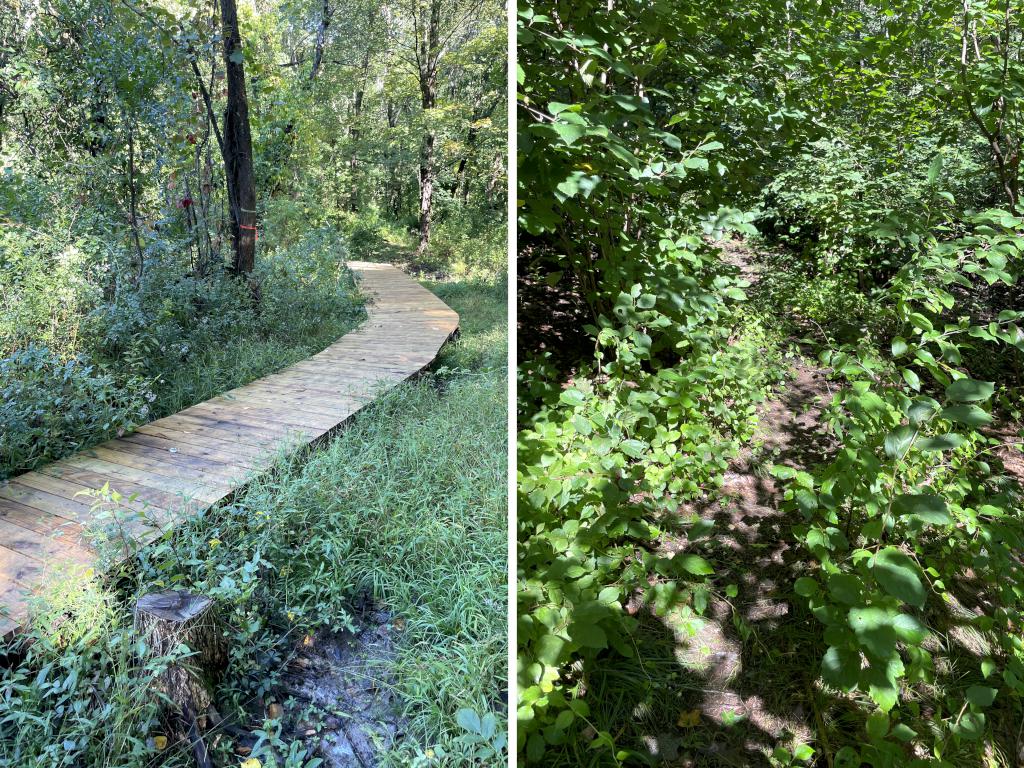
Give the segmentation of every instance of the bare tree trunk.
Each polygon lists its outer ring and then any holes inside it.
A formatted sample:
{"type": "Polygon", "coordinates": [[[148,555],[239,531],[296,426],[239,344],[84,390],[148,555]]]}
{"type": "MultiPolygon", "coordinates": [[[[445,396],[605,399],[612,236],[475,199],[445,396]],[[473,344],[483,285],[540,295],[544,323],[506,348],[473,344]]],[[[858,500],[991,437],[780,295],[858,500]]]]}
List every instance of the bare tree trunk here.
{"type": "Polygon", "coordinates": [[[137,265],[136,282],[140,281],[143,275],[144,267],[144,258],[140,238],[138,216],[138,192],[135,179],[135,157],[134,124],[128,123],[128,171],[129,193],[129,217],[135,251],[136,251],[137,265]]]}
{"type": "MultiPolygon", "coordinates": [[[[418,52],[419,86],[420,85],[422,110],[426,113],[436,107],[436,80],[439,51],[440,17],[440,0],[431,0],[426,33],[420,40],[418,52]]],[[[417,250],[417,255],[422,255],[428,247],[432,220],[433,193],[436,173],[435,164],[435,135],[431,126],[425,125],[420,160],[419,244],[417,250]]],[[[425,114],[425,119],[428,123],[431,117],[425,114]]]]}
{"type": "Polygon", "coordinates": [[[332,11],[329,4],[329,0],[324,0],[322,7],[321,18],[317,33],[314,52],[314,56],[311,70],[309,80],[314,81],[318,74],[322,64],[325,47],[326,33],[331,21],[332,11]]]}
{"type": "Polygon", "coordinates": [[[233,270],[239,274],[249,274],[255,266],[256,204],[252,146],[242,48],[235,0],[220,0],[223,27],[224,55],[227,77],[227,103],[224,122],[224,153],[225,171],[232,214],[232,236],[234,251],[233,270]]]}
{"type": "MultiPolygon", "coordinates": [[[[401,178],[397,169],[398,161],[390,141],[386,144],[385,155],[385,163],[388,173],[388,178],[386,204],[388,212],[393,218],[397,218],[401,213],[402,189],[401,178]]],[[[386,103],[386,113],[387,125],[390,130],[396,128],[401,110],[400,106],[393,101],[389,99],[386,103]]]]}

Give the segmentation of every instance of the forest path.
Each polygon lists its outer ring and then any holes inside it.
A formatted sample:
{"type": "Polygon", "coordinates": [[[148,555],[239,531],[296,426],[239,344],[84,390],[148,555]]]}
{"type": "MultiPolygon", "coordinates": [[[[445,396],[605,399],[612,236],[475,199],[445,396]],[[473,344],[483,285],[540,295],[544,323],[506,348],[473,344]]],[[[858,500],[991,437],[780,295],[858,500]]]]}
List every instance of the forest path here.
{"type": "MultiPolygon", "coordinates": [[[[670,536],[662,542],[662,552],[695,551],[712,561],[719,586],[736,585],[736,596],[713,593],[702,616],[675,609],[659,619],[660,631],[673,646],[673,660],[687,689],[680,698],[680,724],[690,717],[683,730],[645,735],[644,746],[655,758],[672,765],[769,765],[765,755],[777,747],[813,741],[816,728],[812,684],[819,668],[811,625],[794,616],[792,585],[806,567],[794,545],[791,530],[796,521],[782,508],[784,494],[770,473],[770,466],[781,463],[802,471],[827,459],[837,445],[822,424],[823,412],[835,392],[827,371],[804,357],[792,357],[785,383],[760,407],[756,437],[731,461],[718,494],[704,503],[684,505],[679,511],[683,517],[697,516],[714,524],[705,538],[670,536]]],[[[752,284],[747,293],[757,292],[759,258],[746,245],[733,241],[725,244],[723,256],[752,284]]]]}
{"type": "Polygon", "coordinates": [[[215,505],[271,466],[283,452],[295,450],[331,432],[384,392],[426,368],[458,328],[459,316],[443,302],[396,267],[381,263],[349,262],[369,300],[366,323],[309,359],[137,429],[131,433],[0,483],[0,636],[16,631],[29,618],[29,601],[33,594],[80,587],[92,577],[98,563],[97,541],[123,549],[126,556],[185,518],[215,505]],[[96,494],[106,487],[120,495],[96,494]]]}

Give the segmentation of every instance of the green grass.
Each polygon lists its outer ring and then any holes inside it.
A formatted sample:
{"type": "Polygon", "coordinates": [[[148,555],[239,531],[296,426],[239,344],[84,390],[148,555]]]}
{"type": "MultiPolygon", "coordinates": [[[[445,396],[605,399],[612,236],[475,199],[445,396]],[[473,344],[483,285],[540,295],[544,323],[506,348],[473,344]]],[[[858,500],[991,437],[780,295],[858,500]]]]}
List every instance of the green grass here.
{"type": "MultiPolygon", "coordinates": [[[[462,707],[497,716],[499,734],[506,730],[506,596],[507,440],[505,288],[485,283],[442,283],[431,287],[462,315],[462,335],[445,349],[434,371],[385,395],[327,444],[282,461],[278,469],[252,484],[232,502],[213,509],[147,548],[131,566],[111,573],[102,588],[50,609],[64,618],[59,632],[35,629],[32,643],[9,649],[21,657],[0,679],[0,766],[140,766],[159,758],[165,765],[189,765],[192,757],[173,748],[157,757],[149,738],[160,729],[146,689],[158,664],[138,660],[128,607],[139,593],[168,586],[187,587],[213,596],[232,636],[229,675],[218,691],[223,712],[243,718],[255,699],[273,688],[298,638],[321,627],[346,628],[366,594],[402,621],[388,675],[408,725],[405,739],[383,758],[385,765],[429,764],[470,766],[479,745],[456,720],[462,707]]],[[[237,763],[224,740],[215,751],[224,766],[237,763]]]]}

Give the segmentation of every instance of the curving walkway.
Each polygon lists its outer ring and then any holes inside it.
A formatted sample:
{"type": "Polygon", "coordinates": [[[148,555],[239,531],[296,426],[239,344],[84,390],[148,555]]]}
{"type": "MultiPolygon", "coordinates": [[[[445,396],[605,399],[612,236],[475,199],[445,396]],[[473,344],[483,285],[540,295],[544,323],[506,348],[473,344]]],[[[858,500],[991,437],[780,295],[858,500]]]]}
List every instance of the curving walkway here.
{"type": "Polygon", "coordinates": [[[86,493],[107,486],[121,495],[116,526],[134,546],[151,541],[170,525],[217,503],[269,467],[280,453],[308,444],[347,420],[381,393],[426,368],[458,328],[459,316],[430,292],[392,265],[350,262],[369,301],[365,324],[307,360],[142,427],[133,433],[86,450],[0,484],[0,637],[19,628],[27,617],[27,597],[51,581],[69,583],[86,577],[96,558],[85,533],[91,528],[112,528],[111,507],[86,493]]]}

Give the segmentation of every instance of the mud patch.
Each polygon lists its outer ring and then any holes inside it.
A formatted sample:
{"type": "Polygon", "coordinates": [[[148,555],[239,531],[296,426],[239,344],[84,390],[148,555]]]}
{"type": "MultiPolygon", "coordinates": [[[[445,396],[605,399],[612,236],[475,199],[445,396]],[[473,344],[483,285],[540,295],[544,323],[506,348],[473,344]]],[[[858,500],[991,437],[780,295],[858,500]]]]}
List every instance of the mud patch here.
{"type": "Polygon", "coordinates": [[[280,720],[280,740],[291,745],[298,741],[305,746],[306,759],[321,757],[324,768],[372,768],[380,763],[379,757],[403,737],[406,725],[401,716],[399,702],[386,671],[394,655],[392,635],[400,631],[402,621],[379,609],[371,609],[364,612],[353,631],[322,632],[300,639],[280,685],[266,699],[265,716],[280,720]]]}

